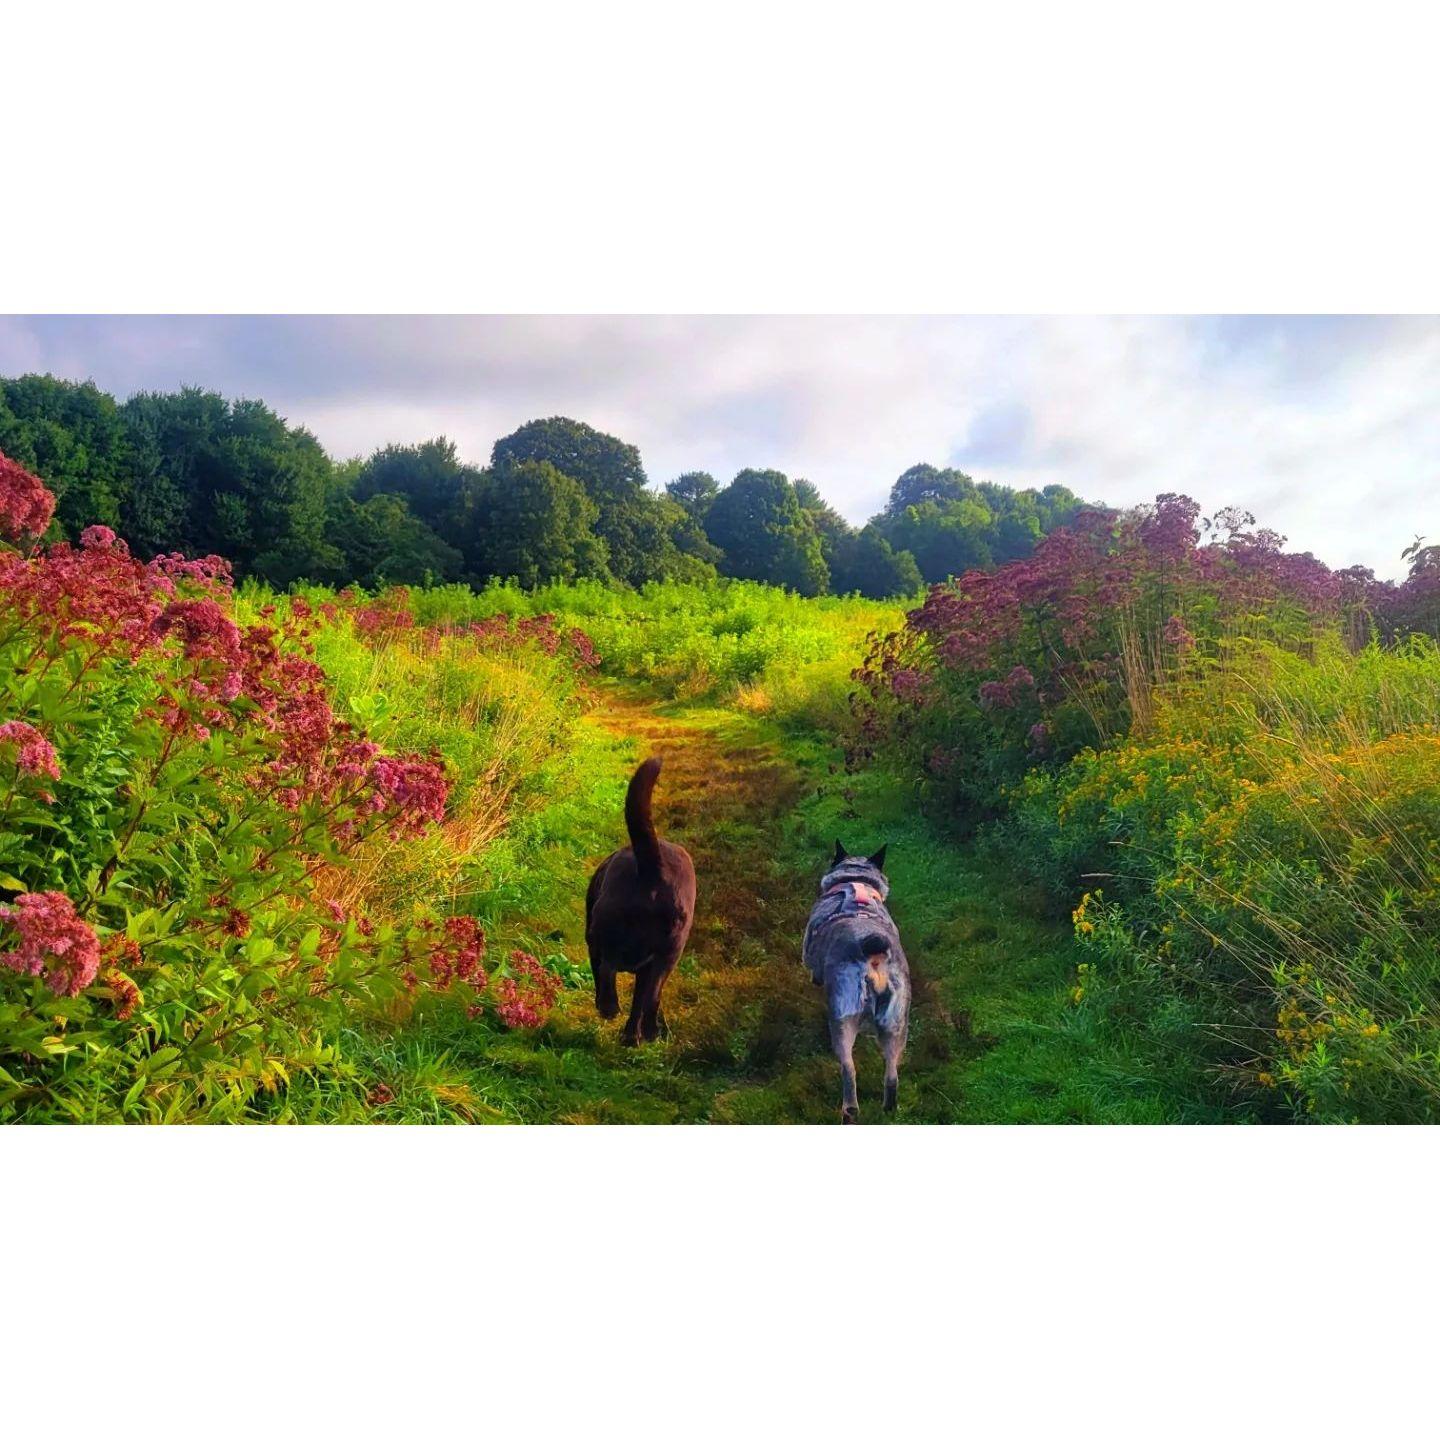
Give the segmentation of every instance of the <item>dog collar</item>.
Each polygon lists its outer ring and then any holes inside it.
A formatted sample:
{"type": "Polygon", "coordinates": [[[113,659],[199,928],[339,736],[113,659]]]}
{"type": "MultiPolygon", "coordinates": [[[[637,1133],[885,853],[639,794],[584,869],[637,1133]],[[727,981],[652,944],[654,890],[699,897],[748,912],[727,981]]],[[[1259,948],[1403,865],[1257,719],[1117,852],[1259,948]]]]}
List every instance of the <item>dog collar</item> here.
{"type": "Polygon", "coordinates": [[[859,881],[842,881],[831,887],[824,892],[826,896],[849,890],[853,890],[857,903],[863,904],[881,903],[882,897],[874,888],[859,881]]]}

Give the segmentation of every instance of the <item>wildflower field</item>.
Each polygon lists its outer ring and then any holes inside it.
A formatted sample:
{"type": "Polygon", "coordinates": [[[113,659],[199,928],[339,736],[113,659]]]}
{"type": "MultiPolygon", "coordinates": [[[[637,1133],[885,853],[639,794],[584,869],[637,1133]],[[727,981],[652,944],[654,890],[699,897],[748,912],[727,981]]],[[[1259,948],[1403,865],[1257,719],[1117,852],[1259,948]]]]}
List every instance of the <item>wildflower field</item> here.
{"type": "Polygon", "coordinates": [[[1439,568],[1425,551],[1399,587],[1297,555],[1235,512],[1206,522],[1179,496],[1126,515],[1084,512],[1008,565],[970,572],[906,603],[813,597],[739,580],[346,589],[235,583],[225,557],[137,556],[104,524],[54,539],[54,497],[40,478],[0,458],[0,1118],[13,1121],[829,1120],[835,1083],[821,1015],[796,961],[816,878],[834,839],[891,847],[894,909],[917,972],[917,1001],[899,1121],[1432,1120],[1440,1113],[1440,661],[1435,642],[1439,568]],[[623,838],[619,807],[630,768],[652,750],[667,760],[656,802],[660,828],[695,852],[702,886],[694,939],[679,973],[671,1037],[636,1054],[594,1016],[582,937],[588,870],[623,838]]]}

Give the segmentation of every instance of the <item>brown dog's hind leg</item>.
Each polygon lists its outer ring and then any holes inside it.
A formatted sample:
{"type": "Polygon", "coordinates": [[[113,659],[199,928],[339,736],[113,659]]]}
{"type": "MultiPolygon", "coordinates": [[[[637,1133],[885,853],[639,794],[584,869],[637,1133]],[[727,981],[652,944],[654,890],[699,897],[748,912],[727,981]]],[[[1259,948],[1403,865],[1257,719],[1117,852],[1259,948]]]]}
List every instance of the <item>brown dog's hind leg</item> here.
{"type": "Polygon", "coordinates": [[[603,1019],[613,1019],[619,1012],[620,1007],[614,969],[602,961],[598,961],[592,956],[591,965],[594,978],[596,1010],[603,1019]]]}
{"type": "Polygon", "coordinates": [[[628,1046],[638,1045],[643,1038],[651,1038],[643,1035],[643,1022],[654,995],[656,964],[653,959],[636,969],[631,1008],[622,1032],[622,1043],[628,1046]]]}
{"type": "Polygon", "coordinates": [[[658,1039],[662,1032],[666,1030],[661,1013],[661,1001],[665,982],[677,964],[679,958],[678,954],[664,957],[654,962],[647,969],[647,977],[653,977],[646,990],[646,1000],[641,1019],[641,1035],[644,1040],[651,1041],[658,1039]]]}

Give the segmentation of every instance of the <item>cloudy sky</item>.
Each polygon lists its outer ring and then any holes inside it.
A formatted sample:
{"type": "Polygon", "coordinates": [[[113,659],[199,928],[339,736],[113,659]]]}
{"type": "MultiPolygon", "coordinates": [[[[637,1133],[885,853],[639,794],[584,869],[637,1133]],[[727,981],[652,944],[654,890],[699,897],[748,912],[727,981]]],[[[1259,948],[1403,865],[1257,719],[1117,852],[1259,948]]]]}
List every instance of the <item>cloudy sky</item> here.
{"type": "Polygon", "coordinates": [[[382,443],[449,435],[467,459],[483,464],[494,440],[529,418],[565,413],[637,443],[652,482],[702,468],[723,482],[747,465],[808,477],[849,518],[861,521],[880,507],[896,475],[922,459],[1016,486],[1061,482],[1086,498],[1124,505],[1173,489],[1193,494],[1208,510],[1237,503],[1332,564],[1364,563],[1389,576],[1404,573],[1398,553],[1419,531],[1440,538],[1440,319],[1347,317],[1045,318],[555,317],[98,317],[0,317],[0,375],[38,371],[93,381],[116,395],[195,384],[262,400],[314,432],[336,457],[367,453],[382,443]]]}

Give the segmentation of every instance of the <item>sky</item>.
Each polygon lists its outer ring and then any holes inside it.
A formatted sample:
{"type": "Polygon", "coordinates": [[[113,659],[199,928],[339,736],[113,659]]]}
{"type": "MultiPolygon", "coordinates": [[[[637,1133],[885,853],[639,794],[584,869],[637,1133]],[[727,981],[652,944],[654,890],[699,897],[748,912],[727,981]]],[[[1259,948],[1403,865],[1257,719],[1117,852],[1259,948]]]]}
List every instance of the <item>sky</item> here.
{"type": "Polygon", "coordinates": [[[529,419],[564,413],[637,444],[652,483],[698,468],[725,482],[743,467],[772,468],[812,480],[833,505],[854,522],[876,513],[900,472],[922,460],[1016,487],[1061,483],[1085,498],[1123,507],[1171,490],[1192,494],[1207,512],[1236,503],[1332,565],[1367,564],[1384,576],[1404,574],[1400,552],[1419,532],[1440,539],[1440,319],[1416,317],[1210,317],[0,316],[0,376],[36,371],[91,381],[122,399],[138,390],[197,385],[265,401],[290,421],[308,427],[337,459],[446,434],[466,460],[483,465],[495,440],[529,419]]]}

